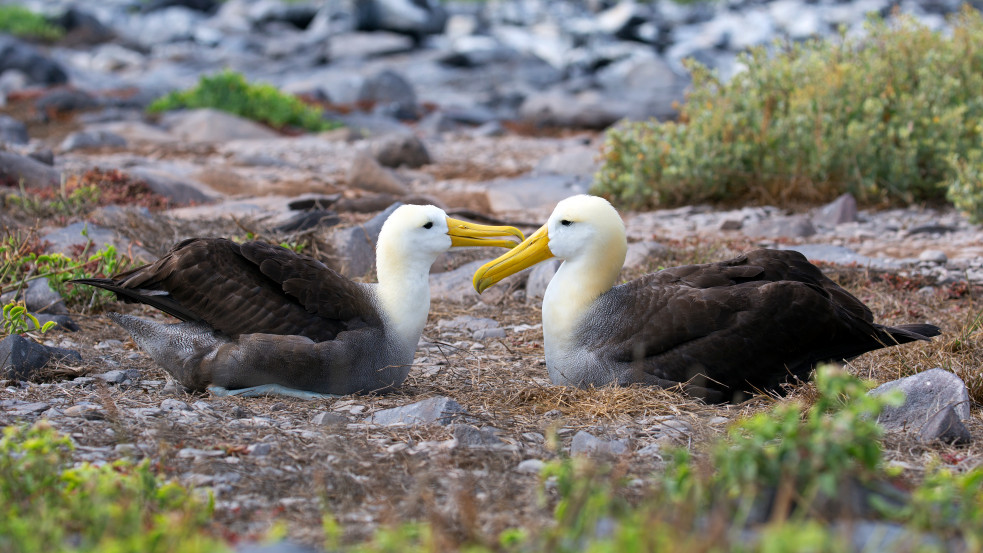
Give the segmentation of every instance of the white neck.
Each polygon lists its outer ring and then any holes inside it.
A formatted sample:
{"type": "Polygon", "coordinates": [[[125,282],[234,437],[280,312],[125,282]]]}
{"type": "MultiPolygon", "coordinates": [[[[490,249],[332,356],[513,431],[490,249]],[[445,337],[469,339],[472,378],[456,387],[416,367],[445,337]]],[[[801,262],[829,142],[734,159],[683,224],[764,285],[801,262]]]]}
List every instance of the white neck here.
{"type": "Polygon", "coordinates": [[[575,329],[582,320],[588,309],[595,300],[613,287],[616,282],[625,259],[627,245],[623,242],[614,241],[605,244],[606,248],[597,248],[584,254],[564,261],[545,290],[542,310],[545,354],[549,363],[551,352],[569,351],[573,345],[575,329]]]}
{"type": "Polygon", "coordinates": [[[387,324],[387,332],[392,331],[405,346],[415,349],[427,320],[430,304],[429,269],[435,259],[420,259],[424,256],[407,256],[405,252],[393,251],[398,248],[388,248],[381,246],[377,260],[378,285],[375,292],[387,324]]]}

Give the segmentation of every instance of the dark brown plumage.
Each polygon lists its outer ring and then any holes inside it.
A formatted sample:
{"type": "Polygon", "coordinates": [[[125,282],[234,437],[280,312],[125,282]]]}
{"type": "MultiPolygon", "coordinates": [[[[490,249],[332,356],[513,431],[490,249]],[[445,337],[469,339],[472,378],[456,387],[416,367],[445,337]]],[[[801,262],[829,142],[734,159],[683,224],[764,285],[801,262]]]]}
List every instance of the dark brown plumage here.
{"type": "Polygon", "coordinates": [[[313,258],[277,246],[255,241],[239,244],[222,238],[192,238],[179,243],[158,261],[109,278],[79,279],[74,282],[100,287],[115,292],[119,300],[150,305],[187,322],[202,322],[233,340],[243,334],[260,333],[303,336],[317,342],[332,340],[342,331],[381,324],[379,315],[364,289],[313,258]]]}
{"type": "Polygon", "coordinates": [[[612,361],[631,365],[630,381],[667,385],[684,383],[691,393],[713,400],[730,399],[737,393],[780,389],[781,384],[795,378],[806,380],[814,366],[823,362],[840,362],[879,348],[925,339],[939,334],[938,327],[924,323],[892,327],[874,323],[871,311],[858,299],[831,280],[798,252],[762,249],[726,261],[669,268],[612,288],[595,301],[577,332],[587,349],[603,350],[612,361]],[[630,305],[630,317],[624,310],[630,305]]]}

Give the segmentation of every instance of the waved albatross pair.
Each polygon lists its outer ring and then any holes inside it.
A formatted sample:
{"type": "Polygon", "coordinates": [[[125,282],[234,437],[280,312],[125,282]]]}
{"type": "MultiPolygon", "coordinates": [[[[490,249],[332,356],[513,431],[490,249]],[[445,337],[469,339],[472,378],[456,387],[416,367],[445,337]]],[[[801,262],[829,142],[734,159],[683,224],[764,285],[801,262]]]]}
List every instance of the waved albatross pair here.
{"type": "Polygon", "coordinates": [[[151,305],[185,322],[164,324],[125,315],[111,315],[157,363],[185,387],[200,391],[209,388],[220,394],[254,395],[265,393],[310,397],[322,394],[348,394],[388,390],[401,384],[408,373],[430,308],[429,270],[438,255],[454,246],[515,246],[518,242],[503,238],[514,236],[521,241],[524,235],[513,227],[480,225],[453,219],[435,206],[403,205],[393,212],[382,227],[376,247],[378,284],[354,283],[313,258],[262,242],[235,243],[225,239],[191,238],[180,243],[158,261],[108,279],[81,279],[76,282],[111,290],[123,301],[151,305]]]}
{"type": "Polygon", "coordinates": [[[553,384],[583,387],[592,385],[642,383],[666,387],[680,385],[690,394],[710,401],[737,400],[746,391],[773,390],[791,378],[807,378],[814,365],[827,361],[840,362],[872,350],[936,336],[941,330],[932,324],[909,324],[892,327],[874,323],[871,311],[859,300],[825,276],[799,252],[760,249],[727,261],[670,268],[615,286],[627,252],[625,227],[617,211],[603,198],[581,195],[560,201],[546,224],[520,245],[478,269],[472,282],[479,293],[511,274],[554,256],[564,260],[543,295],[542,315],[546,364],[553,384]]]}

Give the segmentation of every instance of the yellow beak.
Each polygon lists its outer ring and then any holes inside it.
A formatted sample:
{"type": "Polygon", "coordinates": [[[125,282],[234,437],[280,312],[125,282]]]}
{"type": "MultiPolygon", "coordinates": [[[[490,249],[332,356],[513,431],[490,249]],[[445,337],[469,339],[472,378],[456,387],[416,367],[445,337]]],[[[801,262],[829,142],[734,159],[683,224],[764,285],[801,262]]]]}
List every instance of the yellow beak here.
{"type": "Polygon", "coordinates": [[[498,258],[487,263],[478,269],[474,275],[473,280],[474,287],[479,294],[504,278],[554,256],[549,248],[549,240],[547,227],[543,226],[528,238],[516,247],[498,258]]]}
{"type": "Polygon", "coordinates": [[[488,226],[459,220],[448,217],[446,221],[449,229],[447,233],[451,238],[451,247],[476,246],[493,246],[509,248],[515,247],[519,242],[505,239],[491,239],[497,237],[503,237],[507,235],[518,237],[521,242],[525,237],[517,228],[506,226],[488,226]]]}

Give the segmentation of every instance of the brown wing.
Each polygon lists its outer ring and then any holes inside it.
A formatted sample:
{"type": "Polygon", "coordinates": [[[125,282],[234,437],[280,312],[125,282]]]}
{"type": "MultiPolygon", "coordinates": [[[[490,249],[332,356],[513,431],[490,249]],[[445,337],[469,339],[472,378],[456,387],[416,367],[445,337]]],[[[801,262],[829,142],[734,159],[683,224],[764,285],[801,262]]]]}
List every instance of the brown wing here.
{"type": "Polygon", "coordinates": [[[317,342],[331,340],[341,331],[381,324],[381,319],[366,292],[357,284],[340,275],[315,259],[280,247],[258,242],[238,244],[226,239],[193,238],[180,243],[158,261],[108,279],[84,279],[77,281],[114,291],[124,301],[148,304],[186,321],[203,322],[231,337],[252,333],[261,333],[305,336],[317,342]]]}
{"type": "Polygon", "coordinates": [[[938,335],[938,328],[931,325],[912,325],[894,328],[873,323],[870,309],[825,276],[796,251],[758,250],[725,262],[669,268],[614,288],[595,302],[595,307],[580,333],[594,342],[591,347],[605,351],[613,361],[634,364],[633,379],[640,382],[683,382],[723,391],[728,397],[735,392],[759,389],[773,389],[793,375],[805,378],[814,365],[823,361],[840,361],[874,349],[938,335]]]}

